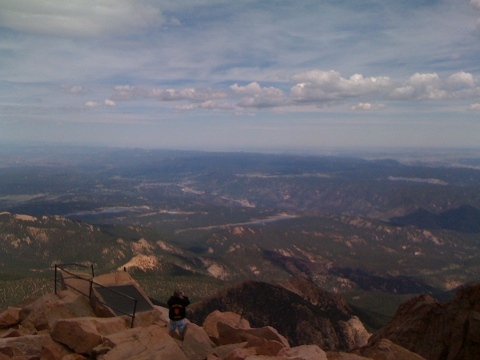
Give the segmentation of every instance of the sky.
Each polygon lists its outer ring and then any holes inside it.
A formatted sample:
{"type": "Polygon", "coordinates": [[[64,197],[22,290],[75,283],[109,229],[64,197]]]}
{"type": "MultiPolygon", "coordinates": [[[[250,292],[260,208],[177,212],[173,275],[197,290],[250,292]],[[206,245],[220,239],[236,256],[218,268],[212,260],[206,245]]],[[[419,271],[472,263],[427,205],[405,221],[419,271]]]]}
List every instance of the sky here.
{"type": "Polygon", "coordinates": [[[174,0],[41,0],[0,0],[0,142],[94,145],[128,147],[212,150],[312,149],[327,147],[438,147],[449,148],[480,147],[480,0],[174,0]]]}

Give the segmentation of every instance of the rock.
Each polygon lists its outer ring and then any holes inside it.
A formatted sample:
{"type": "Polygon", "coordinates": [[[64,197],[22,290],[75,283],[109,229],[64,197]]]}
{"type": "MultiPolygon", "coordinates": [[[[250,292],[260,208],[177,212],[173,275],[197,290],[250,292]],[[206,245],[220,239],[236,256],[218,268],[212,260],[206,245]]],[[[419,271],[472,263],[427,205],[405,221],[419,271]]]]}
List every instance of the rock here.
{"type": "Polygon", "coordinates": [[[382,339],[377,343],[372,346],[366,348],[361,351],[362,355],[376,360],[425,360],[425,358],[398,345],[393,343],[387,339],[382,339]]]}
{"type": "Polygon", "coordinates": [[[248,357],[252,355],[257,355],[255,349],[253,348],[237,348],[230,352],[225,358],[225,360],[244,360],[248,357]]]}
{"type": "Polygon", "coordinates": [[[97,360],[132,360],[136,359],[151,360],[171,359],[180,360],[187,360],[186,356],[180,349],[176,343],[165,331],[165,329],[157,325],[153,325],[146,328],[141,327],[130,329],[104,337],[105,341],[112,349],[105,354],[97,356],[97,360]]]}
{"type": "Polygon", "coordinates": [[[289,348],[285,348],[279,351],[277,357],[282,359],[303,360],[327,360],[327,354],[321,349],[315,345],[302,345],[297,347],[289,348]]]}
{"type": "Polygon", "coordinates": [[[8,338],[4,338],[0,339],[0,353],[10,356],[28,356],[29,359],[36,356],[40,358],[42,350],[45,346],[54,346],[52,340],[49,335],[27,335],[27,336],[8,338]]]}
{"type": "Polygon", "coordinates": [[[33,327],[37,330],[47,330],[51,329],[56,320],[88,316],[94,316],[87,297],[71,291],[65,290],[55,294],[44,295],[28,306],[20,310],[20,316],[23,327],[33,327]]]}
{"type": "Polygon", "coordinates": [[[327,351],[327,356],[328,360],[371,360],[371,358],[369,358],[355,354],[342,352],[335,352],[329,351],[328,353],[327,351]]]}
{"type": "Polygon", "coordinates": [[[215,310],[206,317],[203,323],[203,328],[210,337],[214,343],[218,344],[219,335],[217,325],[220,322],[227,324],[234,328],[245,329],[251,328],[247,320],[243,319],[240,315],[232,312],[222,312],[215,310]]]}
{"type": "MultiPolygon", "coordinates": [[[[134,327],[140,326],[143,327],[147,327],[154,324],[164,327],[168,327],[168,321],[164,317],[161,311],[156,309],[151,311],[139,312],[135,314],[134,327]]],[[[125,317],[130,321],[132,320],[129,317],[125,317]]]]}
{"type": "Polygon", "coordinates": [[[50,335],[52,339],[66,345],[77,353],[84,354],[91,354],[94,347],[102,343],[103,339],[103,335],[108,335],[128,329],[123,318],[118,317],[116,318],[99,318],[90,317],[86,318],[62,319],[56,322],[52,330],[50,335]]]}
{"type": "Polygon", "coordinates": [[[243,348],[247,347],[247,342],[243,342],[243,343],[230,344],[226,345],[222,345],[215,348],[211,351],[211,354],[216,356],[217,357],[224,359],[229,353],[238,348],[243,348]]]}
{"type": "Polygon", "coordinates": [[[268,340],[261,338],[249,335],[246,336],[247,342],[247,347],[253,347],[256,349],[256,353],[259,355],[276,356],[281,349],[285,348],[285,345],[277,341],[273,340],[268,340]]]}
{"type": "Polygon", "coordinates": [[[215,346],[215,345],[210,339],[207,333],[202,328],[195,324],[189,323],[186,328],[186,331],[182,346],[182,350],[185,354],[189,360],[201,360],[206,358],[206,357],[211,351],[215,346]]]}
{"type": "MultiPolygon", "coordinates": [[[[79,354],[74,353],[72,354],[68,354],[61,358],[61,360],[87,360],[89,359],[79,354]]],[[[41,360],[43,360],[42,358],[41,360]]]]}
{"type": "Polygon", "coordinates": [[[403,347],[428,359],[471,360],[478,359],[480,352],[480,283],[459,288],[453,300],[447,303],[440,303],[428,295],[420,295],[400,305],[391,321],[383,328],[369,339],[369,346],[378,342],[382,339],[386,338],[403,347]]]}
{"type": "Polygon", "coordinates": [[[350,350],[362,347],[366,345],[371,335],[365,328],[360,320],[357,316],[354,316],[346,322],[340,321],[339,324],[343,327],[343,331],[341,333],[344,338],[344,342],[348,344],[348,349],[350,350]]]}
{"type": "Polygon", "coordinates": [[[240,329],[236,328],[224,323],[220,322],[216,325],[219,333],[219,344],[223,345],[248,341],[248,336],[253,336],[258,338],[262,338],[266,340],[272,340],[277,341],[282,344],[286,347],[289,347],[288,341],[273,328],[268,326],[262,328],[240,329]]]}
{"type": "Polygon", "coordinates": [[[12,328],[11,328],[6,331],[6,332],[1,335],[1,338],[18,337],[25,335],[27,335],[22,333],[16,329],[12,328]]]}
{"type": "Polygon", "coordinates": [[[20,321],[20,310],[22,309],[15,307],[8,307],[4,312],[0,314],[0,329],[4,329],[17,325],[20,321]]]}

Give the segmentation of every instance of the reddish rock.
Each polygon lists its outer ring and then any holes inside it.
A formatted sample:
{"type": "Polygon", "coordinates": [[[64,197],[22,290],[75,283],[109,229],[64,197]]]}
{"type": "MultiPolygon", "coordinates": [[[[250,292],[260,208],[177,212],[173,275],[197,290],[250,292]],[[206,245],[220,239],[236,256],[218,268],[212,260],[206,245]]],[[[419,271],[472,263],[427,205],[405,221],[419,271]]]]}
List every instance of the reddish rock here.
{"type": "Polygon", "coordinates": [[[361,351],[362,355],[376,360],[425,360],[425,358],[398,345],[393,343],[387,339],[383,339],[372,346],[366,348],[361,351]]]}
{"type": "Polygon", "coordinates": [[[77,353],[84,354],[91,354],[93,348],[101,343],[103,338],[92,323],[88,322],[80,322],[74,321],[68,322],[65,320],[60,320],[55,325],[51,333],[51,338],[54,340],[64,344],[77,353]]]}
{"type": "Polygon", "coordinates": [[[229,353],[238,348],[246,348],[247,346],[247,342],[245,342],[241,343],[231,344],[218,346],[211,351],[211,354],[216,356],[217,357],[224,359],[229,353]]]}
{"type": "Polygon", "coordinates": [[[97,356],[97,360],[121,360],[146,359],[150,360],[163,359],[187,360],[186,356],[180,349],[174,340],[166,333],[164,328],[156,325],[153,325],[146,328],[141,327],[130,329],[114,334],[105,337],[105,341],[112,349],[105,354],[97,356]]]}
{"type": "Polygon", "coordinates": [[[49,335],[27,335],[27,336],[7,338],[0,339],[0,352],[9,356],[26,356],[27,359],[31,358],[36,357],[40,358],[42,350],[45,346],[51,345],[53,342],[49,335]]]}
{"type": "Polygon", "coordinates": [[[440,303],[428,295],[420,295],[404,303],[399,307],[390,323],[383,328],[369,339],[369,345],[377,343],[382,339],[386,338],[399,345],[430,360],[444,359],[455,360],[474,360],[480,358],[480,284],[466,286],[458,290],[455,299],[447,303],[440,303]]]}
{"type": "Polygon", "coordinates": [[[225,360],[244,360],[248,357],[252,355],[257,355],[256,350],[255,348],[237,348],[230,352],[225,358],[225,360]]]}
{"type": "Polygon", "coordinates": [[[242,342],[247,341],[249,337],[254,337],[261,338],[267,340],[272,340],[277,341],[282,344],[286,347],[289,347],[288,341],[273,328],[268,326],[260,328],[242,329],[235,328],[225,323],[220,322],[216,325],[219,333],[219,344],[229,344],[242,342]]]}
{"type": "Polygon", "coordinates": [[[22,325],[28,328],[34,327],[37,330],[42,330],[51,329],[56,320],[88,316],[95,316],[91,308],[87,297],[71,291],[62,291],[57,294],[49,294],[41,297],[31,304],[20,310],[20,316],[22,325]]]}
{"type": "Polygon", "coordinates": [[[77,353],[84,354],[91,354],[94,347],[102,343],[103,339],[103,336],[122,331],[127,329],[124,319],[118,317],[116,318],[97,318],[89,317],[85,318],[63,319],[56,322],[50,335],[52,339],[66,345],[77,353]]]}
{"type": "Polygon", "coordinates": [[[20,310],[22,309],[15,307],[8,307],[4,312],[0,314],[0,329],[4,329],[17,325],[20,321],[20,310]]]}
{"type": "Polygon", "coordinates": [[[302,345],[297,347],[289,348],[285,348],[281,350],[277,355],[279,359],[283,359],[288,360],[286,359],[299,360],[327,360],[327,356],[325,352],[316,345],[302,345]]]}
{"type": "Polygon", "coordinates": [[[185,354],[189,360],[201,360],[206,358],[206,357],[211,351],[215,346],[215,345],[210,339],[204,329],[195,324],[189,323],[186,328],[186,331],[182,346],[182,350],[185,354]]]}
{"type": "Polygon", "coordinates": [[[11,328],[6,331],[6,332],[1,335],[1,338],[18,337],[25,335],[27,335],[22,333],[18,330],[13,328],[11,328]]]}
{"type": "Polygon", "coordinates": [[[218,344],[219,337],[219,333],[217,328],[217,324],[221,322],[222,323],[227,324],[234,328],[243,329],[251,329],[249,322],[236,313],[230,312],[222,312],[215,310],[205,318],[202,326],[205,331],[216,344],[218,344]]]}

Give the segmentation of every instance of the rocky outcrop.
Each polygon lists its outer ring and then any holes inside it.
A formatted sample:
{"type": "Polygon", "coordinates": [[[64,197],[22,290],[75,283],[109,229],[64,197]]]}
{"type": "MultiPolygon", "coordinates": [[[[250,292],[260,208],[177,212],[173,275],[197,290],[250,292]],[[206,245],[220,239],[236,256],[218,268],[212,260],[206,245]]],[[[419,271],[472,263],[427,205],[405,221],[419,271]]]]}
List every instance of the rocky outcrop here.
{"type": "Polygon", "coordinates": [[[440,303],[428,295],[420,295],[402,304],[398,309],[390,323],[369,339],[369,345],[372,346],[385,338],[430,360],[442,359],[457,360],[471,360],[480,358],[480,284],[463,287],[458,290],[455,299],[448,303],[440,303]]]}
{"type": "Polygon", "coordinates": [[[316,345],[323,349],[348,351],[365,345],[369,335],[359,320],[355,318],[351,321],[353,314],[347,303],[342,299],[336,300],[338,296],[331,296],[317,288],[314,284],[302,279],[298,279],[284,286],[252,281],[248,281],[220,293],[216,296],[191,306],[191,319],[193,323],[202,324],[209,314],[216,310],[236,313],[249,322],[252,327],[259,328],[270,326],[274,328],[285,337],[292,346],[312,344],[316,345]]]}
{"type": "MultiPolygon", "coordinates": [[[[144,312],[135,319],[132,328],[130,317],[120,316],[103,318],[92,316],[93,310],[88,308],[89,302],[81,299],[81,294],[65,290],[55,294],[46,295],[22,308],[10,308],[0,315],[4,329],[0,329],[0,360],[10,359],[21,360],[84,360],[88,359],[107,360],[289,360],[406,360],[422,360],[422,357],[387,339],[379,338],[368,345],[349,353],[345,352],[330,351],[315,344],[304,344],[292,346],[279,330],[269,325],[254,327],[243,317],[232,312],[214,311],[207,316],[203,324],[188,323],[183,341],[169,335],[165,314],[169,312],[165,308],[155,307],[154,312],[144,312]],[[55,306],[61,310],[55,311],[55,306]]],[[[468,295],[468,301],[463,297],[459,297],[459,306],[463,308],[470,306],[475,308],[469,316],[469,323],[467,327],[467,338],[473,342],[477,341],[480,330],[476,308],[471,301],[472,297],[468,295]]],[[[337,321],[355,342],[365,341],[360,320],[353,318],[337,321]]],[[[288,311],[276,315],[285,325],[308,332],[310,328],[306,319],[299,323],[289,322],[288,311]]],[[[426,305],[418,308],[424,308],[436,303],[429,298],[424,296],[426,305]]],[[[301,300],[300,305],[304,307],[314,305],[293,294],[301,300]]],[[[316,332],[319,342],[327,340],[322,339],[323,333],[316,332]]],[[[300,307],[295,303],[291,303],[290,308],[300,307]]],[[[280,286],[273,288],[287,291],[280,286]]]]}

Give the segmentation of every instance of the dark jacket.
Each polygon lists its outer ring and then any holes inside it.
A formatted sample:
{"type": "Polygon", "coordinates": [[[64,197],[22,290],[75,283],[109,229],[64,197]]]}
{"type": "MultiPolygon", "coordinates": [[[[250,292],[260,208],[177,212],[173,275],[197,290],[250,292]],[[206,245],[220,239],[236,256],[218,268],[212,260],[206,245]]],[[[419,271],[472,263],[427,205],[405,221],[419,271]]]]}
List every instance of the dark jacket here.
{"type": "Polygon", "coordinates": [[[175,296],[170,297],[170,298],[167,303],[169,307],[169,318],[172,320],[177,321],[182,319],[185,318],[186,314],[186,308],[190,303],[189,299],[185,296],[181,297],[175,296]]]}

